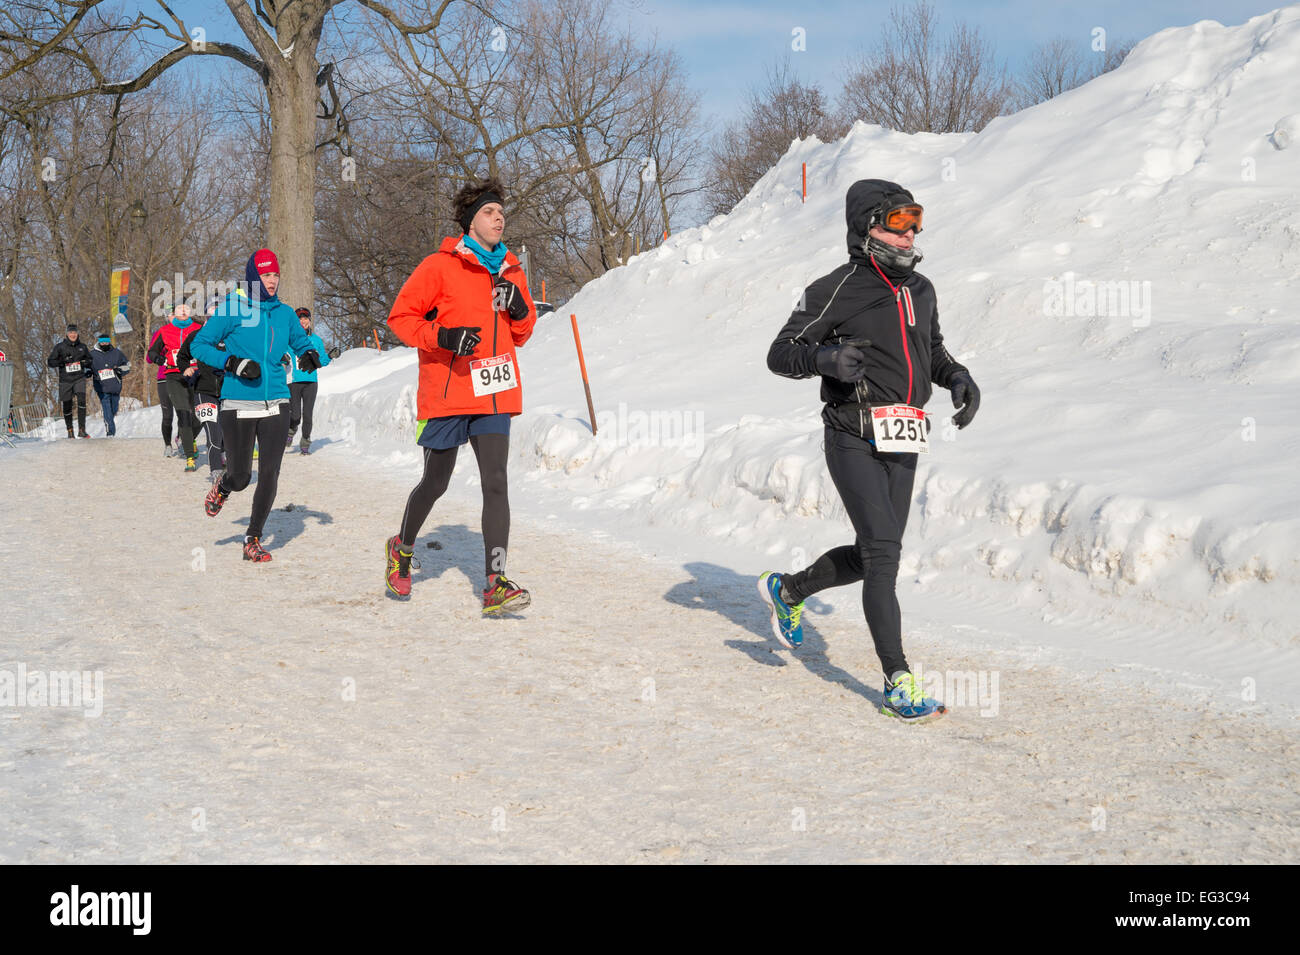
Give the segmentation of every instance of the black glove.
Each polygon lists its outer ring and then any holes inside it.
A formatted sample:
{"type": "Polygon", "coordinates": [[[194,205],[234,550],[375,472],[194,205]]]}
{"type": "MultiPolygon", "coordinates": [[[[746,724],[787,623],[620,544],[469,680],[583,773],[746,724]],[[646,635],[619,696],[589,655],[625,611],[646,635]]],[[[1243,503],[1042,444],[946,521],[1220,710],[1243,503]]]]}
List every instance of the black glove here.
{"type": "Polygon", "coordinates": [[[953,407],[962,409],[954,415],[952,420],[960,430],[972,421],[979,407],[980,401],[980,392],[968,371],[962,370],[952,375],[949,387],[952,395],[953,407]]]}
{"type": "Polygon", "coordinates": [[[519,321],[528,317],[529,307],[525,294],[521,288],[508,280],[498,277],[494,284],[494,290],[497,308],[505,310],[511,321],[519,321]]]}
{"type": "Polygon", "coordinates": [[[314,349],[309,349],[298,357],[298,367],[301,372],[312,372],[322,367],[318,352],[314,349]]]}
{"type": "Polygon", "coordinates": [[[825,345],[818,348],[814,355],[814,365],[817,372],[822,375],[850,383],[861,381],[866,375],[865,355],[856,345],[849,343],[825,345]]]}
{"type": "Polygon", "coordinates": [[[241,378],[249,380],[260,377],[260,367],[256,361],[231,355],[225,362],[225,370],[235,374],[241,378]]]}
{"type": "Polygon", "coordinates": [[[481,340],[477,333],[481,330],[480,327],[439,327],[437,337],[439,346],[451,351],[454,355],[461,356],[472,354],[481,340]]]}

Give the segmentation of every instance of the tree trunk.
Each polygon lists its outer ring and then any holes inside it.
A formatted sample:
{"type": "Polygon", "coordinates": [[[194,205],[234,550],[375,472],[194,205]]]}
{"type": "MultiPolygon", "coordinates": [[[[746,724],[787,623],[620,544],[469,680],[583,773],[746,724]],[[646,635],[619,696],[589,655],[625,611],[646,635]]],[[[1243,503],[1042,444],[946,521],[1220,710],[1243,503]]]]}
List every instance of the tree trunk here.
{"type": "Polygon", "coordinates": [[[277,297],[292,307],[314,307],[314,237],[316,76],[317,68],[314,38],[298,37],[291,57],[271,67],[268,87],[271,131],[270,170],[270,207],[268,233],[264,241],[280,260],[281,282],[277,297]],[[308,39],[312,40],[311,50],[303,49],[308,39]]]}

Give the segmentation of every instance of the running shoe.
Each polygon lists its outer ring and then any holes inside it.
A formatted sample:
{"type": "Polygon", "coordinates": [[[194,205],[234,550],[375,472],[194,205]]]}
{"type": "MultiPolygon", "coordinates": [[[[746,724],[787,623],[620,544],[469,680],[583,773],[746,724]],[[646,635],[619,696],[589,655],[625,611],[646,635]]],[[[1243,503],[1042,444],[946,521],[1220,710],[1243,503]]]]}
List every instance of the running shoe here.
{"type": "Polygon", "coordinates": [[[410,596],[411,588],[411,568],[413,560],[413,552],[403,552],[400,547],[399,537],[395,535],[387,540],[386,545],[387,567],[386,582],[388,590],[396,596],[405,598],[410,596]]]}
{"type": "Polygon", "coordinates": [[[196,469],[196,457],[191,455],[186,458],[185,472],[194,472],[196,469]]]}
{"type": "Polygon", "coordinates": [[[907,723],[921,723],[943,716],[946,712],[946,707],[936,700],[925,696],[923,691],[910,672],[900,670],[884,683],[884,700],[880,712],[885,715],[897,718],[907,723]]]}
{"type": "Polygon", "coordinates": [[[503,575],[493,574],[488,578],[488,586],[483,592],[483,614],[495,614],[518,611],[527,608],[531,601],[529,592],[519,587],[503,575]]]}
{"type": "Polygon", "coordinates": [[[295,435],[295,431],[291,429],[288,433],[286,439],[286,443],[285,447],[287,448],[291,447],[294,441],[295,435]]]}
{"type": "Polygon", "coordinates": [[[792,650],[798,649],[803,641],[801,618],[804,604],[789,605],[781,598],[781,574],[774,572],[766,572],[758,579],[758,587],[760,594],[771,610],[771,624],[774,637],[785,647],[792,650]]]}
{"type": "Polygon", "coordinates": [[[272,560],[272,556],[261,546],[259,538],[252,538],[245,541],[243,552],[243,559],[248,561],[259,562],[268,562],[272,560]]]}
{"type": "Polygon", "coordinates": [[[204,500],[205,511],[208,516],[216,516],[221,510],[229,495],[228,493],[221,490],[220,478],[218,477],[211,486],[204,500]]]}
{"type": "Polygon", "coordinates": [[[309,443],[302,443],[300,446],[300,453],[303,455],[307,455],[311,454],[310,447],[309,443]]]}

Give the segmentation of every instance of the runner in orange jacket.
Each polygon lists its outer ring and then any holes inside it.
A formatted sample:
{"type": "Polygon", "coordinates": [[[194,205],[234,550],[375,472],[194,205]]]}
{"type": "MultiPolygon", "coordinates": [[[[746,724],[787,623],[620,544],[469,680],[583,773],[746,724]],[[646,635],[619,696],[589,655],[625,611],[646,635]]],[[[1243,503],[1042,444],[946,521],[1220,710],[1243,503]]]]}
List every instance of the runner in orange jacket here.
{"type": "Polygon", "coordinates": [[[424,473],[408,498],[399,533],[386,541],[387,588],[398,597],[410,596],[413,544],[433,505],[447,489],[460,446],[468,442],[474,450],[481,475],[486,586],[482,594],[484,614],[525,609],[531,596],[505,576],[510,517],[507,476],[510,418],[522,412],[522,389],[515,349],[530,339],[537,317],[523,269],[503,241],[505,191],[500,181],[490,179],[462,187],[453,208],[464,235],[445,238],[439,250],[423,260],[401,288],[388,317],[388,326],[403,343],[419,348],[419,367],[417,443],[423,447],[424,473]]]}

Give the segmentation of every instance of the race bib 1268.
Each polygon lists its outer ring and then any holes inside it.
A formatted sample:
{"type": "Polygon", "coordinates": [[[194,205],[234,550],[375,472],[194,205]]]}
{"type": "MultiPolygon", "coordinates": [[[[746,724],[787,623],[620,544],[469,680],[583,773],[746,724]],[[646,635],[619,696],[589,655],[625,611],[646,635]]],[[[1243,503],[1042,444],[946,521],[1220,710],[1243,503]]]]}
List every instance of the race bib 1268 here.
{"type": "Polygon", "coordinates": [[[897,404],[871,408],[872,427],[877,450],[890,453],[928,453],[928,428],[924,410],[904,404],[897,404]]]}
{"type": "Polygon", "coordinates": [[[518,378],[513,359],[511,355],[501,355],[490,358],[474,360],[469,363],[475,396],[484,396],[512,389],[518,386],[518,378]]]}

